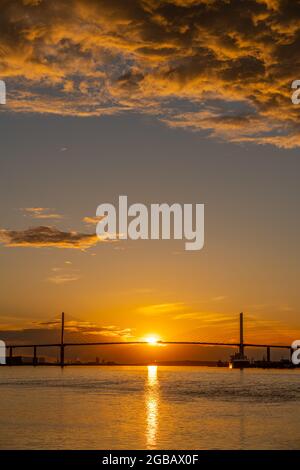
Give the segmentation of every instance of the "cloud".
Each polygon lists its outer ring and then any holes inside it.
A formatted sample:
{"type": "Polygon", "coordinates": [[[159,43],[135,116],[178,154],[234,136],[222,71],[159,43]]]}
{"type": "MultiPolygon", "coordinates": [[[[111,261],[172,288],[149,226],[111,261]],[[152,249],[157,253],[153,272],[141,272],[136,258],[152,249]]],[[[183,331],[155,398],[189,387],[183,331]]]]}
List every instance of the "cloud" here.
{"type": "Polygon", "coordinates": [[[61,219],[64,217],[63,216],[54,212],[51,211],[53,210],[48,208],[34,207],[31,207],[27,208],[22,208],[21,211],[23,211],[24,215],[36,219],[61,219]]]}
{"type": "Polygon", "coordinates": [[[137,309],[137,312],[142,314],[149,315],[158,315],[171,313],[183,310],[185,307],[184,303],[179,302],[177,303],[169,303],[155,304],[143,306],[137,309]]]}
{"type": "Polygon", "coordinates": [[[47,281],[54,284],[58,285],[62,285],[79,280],[81,277],[79,273],[79,270],[72,267],[72,263],[67,261],[66,260],[63,267],[54,267],[51,269],[52,273],[46,280],[47,281]]]}
{"type": "Polygon", "coordinates": [[[61,285],[79,280],[80,279],[80,275],[75,273],[70,273],[62,271],[63,272],[59,272],[53,275],[48,277],[47,280],[48,281],[51,283],[58,285],[61,285]]]}
{"type": "MultiPolygon", "coordinates": [[[[122,328],[112,325],[100,325],[94,322],[75,320],[65,320],[65,342],[77,343],[75,342],[87,343],[85,342],[125,341],[132,337],[132,330],[129,328],[122,328]]],[[[60,319],[53,319],[55,320],[40,322],[35,322],[23,328],[10,327],[7,325],[0,325],[0,333],[3,340],[10,344],[36,344],[59,343],[60,339],[60,330],[61,326],[60,319]]]]}
{"type": "Polygon", "coordinates": [[[44,226],[40,226],[31,228],[23,230],[8,230],[4,229],[0,230],[0,243],[2,242],[7,247],[52,247],[61,248],[86,249],[95,245],[99,240],[97,236],[93,234],[86,234],[73,231],[69,232],[63,232],[54,227],[44,226]]]}
{"type": "Polygon", "coordinates": [[[232,142],[251,142],[259,144],[269,144],[284,148],[291,148],[300,146],[299,109],[291,103],[291,82],[297,78],[300,38],[299,26],[300,4],[292,0],[144,0],[67,0],[42,2],[37,0],[12,0],[1,7],[0,36],[1,78],[8,82],[8,108],[15,112],[31,112],[81,116],[98,116],[131,111],[154,115],[170,126],[200,131],[203,135],[232,142]]]}
{"type": "Polygon", "coordinates": [[[88,225],[94,225],[99,224],[97,223],[106,217],[107,216],[93,216],[95,217],[89,216],[87,216],[83,218],[83,222],[87,224],[88,225]]]}
{"type": "MultiPolygon", "coordinates": [[[[94,322],[79,320],[65,320],[65,332],[70,334],[74,336],[75,334],[84,335],[102,336],[106,337],[123,338],[128,338],[132,336],[132,330],[129,328],[120,328],[114,325],[102,326],[94,322]]],[[[56,318],[58,319],[47,321],[39,322],[34,323],[35,329],[60,330],[61,326],[61,318],[56,318]]],[[[93,337],[92,341],[96,339],[93,337]]]]}
{"type": "MultiPolygon", "coordinates": [[[[238,316],[227,313],[203,311],[196,312],[185,312],[174,315],[173,320],[183,321],[185,325],[188,320],[194,325],[192,329],[182,333],[187,336],[199,341],[209,341],[230,342],[235,343],[239,342],[239,329],[238,316]]],[[[296,325],[288,325],[279,320],[270,319],[255,315],[247,314],[245,317],[245,325],[244,340],[246,343],[267,344],[283,344],[287,345],[291,344],[292,339],[297,336],[298,329],[296,325]]]]}

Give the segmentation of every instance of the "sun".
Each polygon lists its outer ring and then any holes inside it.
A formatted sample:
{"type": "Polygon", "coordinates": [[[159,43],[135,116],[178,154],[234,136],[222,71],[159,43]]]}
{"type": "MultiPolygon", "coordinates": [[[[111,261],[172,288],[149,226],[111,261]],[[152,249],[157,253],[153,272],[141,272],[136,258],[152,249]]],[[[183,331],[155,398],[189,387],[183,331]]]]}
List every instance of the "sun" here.
{"type": "Polygon", "coordinates": [[[157,336],[151,335],[152,336],[147,336],[145,339],[146,342],[150,345],[156,345],[158,343],[159,339],[157,336]]]}

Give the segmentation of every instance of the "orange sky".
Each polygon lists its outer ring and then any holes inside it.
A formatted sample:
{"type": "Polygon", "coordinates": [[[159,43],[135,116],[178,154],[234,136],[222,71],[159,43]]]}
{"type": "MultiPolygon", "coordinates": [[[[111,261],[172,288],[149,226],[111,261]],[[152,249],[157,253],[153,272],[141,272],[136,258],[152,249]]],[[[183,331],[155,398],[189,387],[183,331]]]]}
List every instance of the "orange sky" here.
{"type": "Polygon", "coordinates": [[[163,339],[201,339],[216,341],[237,341],[237,316],[242,309],[246,316],[246,341],[292,343],[299,331],[299,188],[299,108],[291,103],[291,82],[298,78],[299,5],[291,1],[249,0],[246,9],[241,1],[169,0],[63,1],[13,0],[4,4],[0,21],[0,77],[7,85],[7,104],[0,106],[1,131],[0,148],[0,224],[1,287],[0,316],[2,336],[15,329],[39,329],[44,338],[51,325],[40,325],[64,311],[81,323],[77,326],[81,333],[106,338],[138,339],[154,333],[163,339]],[[130,203],[205,203],[205,245],[203,251],[186,253],[181,241],[125,241],[114,243],[100,243],[95,234],[96,207],[102,203],[115,203],[121,194],[128,195],[130,203]]]}

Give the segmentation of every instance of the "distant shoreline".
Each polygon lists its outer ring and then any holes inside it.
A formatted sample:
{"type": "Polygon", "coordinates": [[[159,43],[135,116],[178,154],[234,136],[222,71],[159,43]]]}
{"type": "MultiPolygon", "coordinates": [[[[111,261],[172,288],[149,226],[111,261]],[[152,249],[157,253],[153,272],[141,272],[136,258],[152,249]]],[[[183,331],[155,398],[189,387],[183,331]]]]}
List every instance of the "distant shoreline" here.
{"type": "MultiPolygon", "coordinates": [[[[63,367],[74,366],[111,367],[129,366],[134,367],[161,366],[179,367],[177,366],[192,367],[201,367],[224,368],[229,368],[229,361],[186,361],[166,361],[147,363],[126,363],[106,362],[102,363],[90,362],[74,362],[64,363],[63,367]]],[[[297,367],[291,363],[288,363],[280,361],[266,362],[268,361],[256,361],[246,368],[253,369],[297,369],[297,367]]],[[[34,367],[38,366],[39,367],[61,367],[60,363],[44,362],[34,364],[30,362],[24,363],[15,363],[2,365],[5,367],[23,367],[27,366],[34,367]]]]}

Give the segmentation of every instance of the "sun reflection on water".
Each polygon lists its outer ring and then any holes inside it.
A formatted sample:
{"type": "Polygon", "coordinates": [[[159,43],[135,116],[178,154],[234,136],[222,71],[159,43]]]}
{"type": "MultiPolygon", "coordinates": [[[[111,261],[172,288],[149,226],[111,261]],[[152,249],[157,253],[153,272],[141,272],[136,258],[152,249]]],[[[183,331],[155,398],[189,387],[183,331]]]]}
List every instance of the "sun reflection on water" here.
{"type": "Polygon", "coordinates": [[[159,392],[159,387],[157,375],[157,366],[153,365],[149,365],[148,368],[147,384],[146,391],[146,407],[147,421],[146,434],[147,448],[155,448],[156,446],[157,433],[158,423],[158,414],[159,392]]]}

